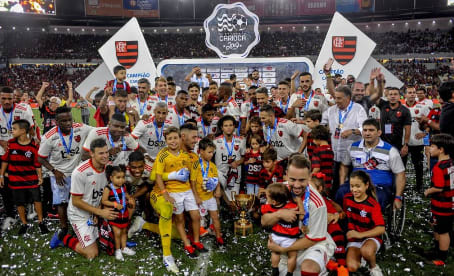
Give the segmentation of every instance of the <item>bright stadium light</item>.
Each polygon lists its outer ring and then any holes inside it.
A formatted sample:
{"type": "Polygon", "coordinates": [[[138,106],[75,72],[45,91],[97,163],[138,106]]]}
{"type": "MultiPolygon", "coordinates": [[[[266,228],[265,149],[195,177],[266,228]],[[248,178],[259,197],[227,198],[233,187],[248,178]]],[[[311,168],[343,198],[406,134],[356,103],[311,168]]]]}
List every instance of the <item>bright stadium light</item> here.
{"type": "Polygon", "coordinates": [[[93,27],[92,32],[95,32],[95,29],[93,27]]]}
{"type": "Polygon", "coordinates": [[[109,32],[109,29],[106,29],[106,32],[109,32]]]}
{"type": "Polygon", "coordinates": [[[70,32],[70,30],[71,29],[67,28],[67,32],[70,32]]]}
{"type": "Polygon", "coordinates": [[[58,31],[58,28],[54,28],[54,31],[58,31]]]}
{"type": "Polygon", "coordinates": [[[83,32],[85,32],[85,29],[83,28],[80,30],[83,32]]]}
{"type": "Polygon", "coordinates": [[[2,29],[2,26],[0,26],[0,29],[2,29]]]}
{"type": "Polygon", "coordinates": [[[14,30],[17,28],[14,26],[11,28],[14,30]]]}
{"type": "Polygon", "coordinates": [[[189,32],[192,32],[194,30],[191,28],[190,27],[189,32]]]}
{"type": "Polygon", "coordinates": [[[379,27],[382,25],[379,23],[376,25],[379,27]]]}
{"type": "Polygon", "coordinates": [[[142,30],[143,34],[145,31],[143,28],[142,30]]]}
{"type": "Polygon", "coordinates": [[[418,21],[418,25],[421,25],[421,23],[422,22],[418,21]]]}
{"type": "Polygon", "coordinates": [[[45,28],[42,28],[42,32],[45,32],[45,28]]]}
{"type": "Polygon", "coordinates": [[[178,32],[181,30],[178,28],[175,30],[178,32]]]}
{"type": "Polygon", "coordinates": [[[164,32],[167,32],[167,29],[164,29],[164,32]]]}
{"type": "Polygon", "coordinates": [[[436,24],[436,21],[434,20],[433,19],[432,24],[436,24]]]}
{"type": "Polygon", "coordinates": [[[269,32],[271,28],[269,27],[267,27],[267,29],[269,32]]]}
{"type": "Polygon", "coordinates": [[[317,31],[319,28],[319,26],[316,26],[317,31]]]}
{"type": "Polygon", "coordinates": [[[449,23],[451,23],[452,25],[453,20],[451,19],[450,18],[449,23]]]}
{"type": "Polygon", "coordinates": [[[25,29],[28,31],[30,31],[30,28],[28,27],[25,29]]]}
{"type": "Polygon", "coordinates": [[[405,26],[408,26],[408,22],[407,23],[406,21],[405,26]]]}
{"type": "Polygon", "coordinates": [[[200,32],[204,31],[203,30],[203,28],[200,28],[200,32]]]}
{"type": "Polygon", "coordinates": [[[393,24],[392,22],[392,26],[395,26],[394,22],[393,24]]]}
{"type": "Polygon", "coordinates": [[[154,33],[158,32],[156,31],[158,30],[154,29],[154,33]]]}

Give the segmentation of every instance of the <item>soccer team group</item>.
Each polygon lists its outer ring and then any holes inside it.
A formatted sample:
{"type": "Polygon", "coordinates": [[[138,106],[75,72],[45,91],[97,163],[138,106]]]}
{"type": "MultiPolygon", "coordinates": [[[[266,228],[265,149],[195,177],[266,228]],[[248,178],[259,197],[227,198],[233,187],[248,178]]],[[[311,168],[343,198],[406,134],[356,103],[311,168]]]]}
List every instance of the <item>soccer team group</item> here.
{"type": "MultiPolygon", "coordinates": [[[[384,75],[377,69],[372,70],[369,84],[357,83],[351,75],[346,79],[333,75],[326,64],[327,92],[314,88],[311,74],[298,72],[269,90],[263,84],[256,70],[244,81],[246,88],[242,88],[234,75],[220,85],[196,67],[186,76],[187,90],[178,89],[172,78],[157,77],[153,89],[147,79],[138,80],[138,87],[130,87],[126,80],[126,69],[120,65],[114,68],[115,79],[108,82],[104,89],[94,88],[85,97],[95,108],[96,127],[74,122],[70,106],[72,99],[72,84],[68,82],[68,100],[45,96],[49,83],[44,82],[37,96],[44,128],[42,137],[28,103],[21,101],[20,89],[1,87],[0,146],[2,162],[0,177],[2,196],[8,215],[13,218],[15,205],[22,224],[19,230],[21,236],[28,231],[26,205],[32,202],[37,213],[41,233],[49,232],[43,218],[41,199],[43,176],[49,175],[53,206],[57,207],[60,226],[50,241],[50,248],[65,246],[91,260],[98,255],[98,244],[118,260],[134,255],[133,244],[127,240],[143,229],[160,234],[162,244],[163,262],[169,272],[180,272],[171,253],[171,239],[181,239],[185,253],[192,258],[208,251],[199,238],[209,233],[215,235],[217,247],[224,247],[219,211],[220,206],[235,215],[234,196],[240,193],[255,194],[255,202],[249,213],[252,220],[271,231],[268,247],[271,251],[272,275],[326,275],[328,262],[354,273],[365,262],[372,275],[383,275],[376,261],[376,255],[383,242],[381,238],[385,231],[383,212],[387,207],[400,208],[406,181],[404,165],[409,154],[416,169],[418,191],[423,192],[422,172],[424,167],[432,168],[432,183],[423,195],[431,196],[434,232],[434,264],[444,264],[447,258],[454,216],[452,179],[453,164],[450,156],[454,143],[454,138],[440,130],[439,120],[441,107],[437,102],[426,98],[424,87],[406,87],[403,101],[398,87],[385,87],[384,75]]],[[[449,106],[453,96],[440,93],[443,101],[449,106]]]]}

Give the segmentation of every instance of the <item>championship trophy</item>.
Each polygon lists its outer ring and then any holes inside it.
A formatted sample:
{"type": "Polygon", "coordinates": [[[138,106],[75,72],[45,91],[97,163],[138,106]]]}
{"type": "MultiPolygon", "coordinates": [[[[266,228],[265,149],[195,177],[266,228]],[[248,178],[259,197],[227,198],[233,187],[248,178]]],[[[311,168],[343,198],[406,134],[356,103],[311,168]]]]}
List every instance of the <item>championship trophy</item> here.
{"type": "Polygon", "coordinates": [[[231,192],[232,197],[232,201],[240,212],[240,219],[234,222],[234,234],[236,235],[241,232],[242,237],[246,237],[247,233],[252,234],[253,230],[253,226],[251,222],[246,218],[246,212],[250,210],[253,205],[255,201],[255,194],[238,194],[234,191],[231,192]]]}

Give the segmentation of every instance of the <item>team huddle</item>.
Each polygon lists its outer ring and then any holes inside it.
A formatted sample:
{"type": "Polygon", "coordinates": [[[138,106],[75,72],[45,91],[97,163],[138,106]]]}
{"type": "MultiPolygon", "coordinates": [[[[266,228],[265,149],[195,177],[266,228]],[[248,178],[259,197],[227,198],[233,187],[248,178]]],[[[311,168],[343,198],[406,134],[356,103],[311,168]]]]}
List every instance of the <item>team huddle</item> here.
{"type": "MultiPolygon", "coordinates": [[[[43,136],[34,120],[32,109],[9,87],[2,87],[0,98],[2,112],[0,142],[1,159],[0,182],[3,200],[9,216],[14,217],[14,204],[22,223],[18,234],[24,235],[28,229],[26,205],[32,202],[37,213],[41,233],[49,233],[44,220],[40,187],[45,177],[49,179],[53,205],[57,208],[60,225],[50,242],[51,249],[64,245],[89,259],[95,258],[99,251],[98,246],[120,261],[135,254],[133,236],[142,230],[158,233],[161,241],[164,266],[172,273],[180,272],[171,251],[171,239],[181,239],[186,254],[192,259],[207,251],[200,238],[208,234],[214,235],[216,246],[221,248],[226,244],[222,234],[220,209],[235,215],[235,195],[243,193],[256,195],[254,205],[249,211],[249,218],[256,224],[270,230],[268,245],[271,255],[272,275],[323,275],[332,269],[356,271],[362,266],[368,266],[371,275],[383,275],[376,261],[376,255],[383,243],[382,236],[386,230],[384,216],[386,210],[401,210],[406,182],[407,155],[416,169],[416,190],[431,198],[434,230],[434,253],[430,256],[434,264],[444,264],[447,258],[454,215],[453,163],[450,155],[454,146],[454,138],[442,130],[440,120],[441,106],[436,102],[426,98],[424,87],[406,86],[403,100],[397,87],[385,87],[385,78],[378,68],[371,71],[369,84],[358,83],[351,75],[346,79],[332,75],[329,61],[324,68],[327,81],[327,93],[313,87],[312,74],[298,72],[269,90],[262,84],[258,71],[253,71],[243,87],[233,74],[228,81],[218,84],[196,67],[186,76],[187,90],[178,89],[172,78],[157,77],[153,89],[147,79],[140,79],[136,89],[126,82],[126,69],[120,65],[114,68],[115,79],[108,82],[105,88],[91,97],[100,88],[93,88],[85,99],[97,109],[94,115],[96,127],[74,122],[70,106],[72,99],[72,84],[68,82],[69,97],[64,101],[56,96],[45,100],[45,91],[49,84],[44,82],[37,96],[44,127],[43,136]],[[425,167],[433,172],[430,188],[424,190],[423,173],[425,167]]],[[[440,97],[449,107],[453,89],[440,97]]]]}

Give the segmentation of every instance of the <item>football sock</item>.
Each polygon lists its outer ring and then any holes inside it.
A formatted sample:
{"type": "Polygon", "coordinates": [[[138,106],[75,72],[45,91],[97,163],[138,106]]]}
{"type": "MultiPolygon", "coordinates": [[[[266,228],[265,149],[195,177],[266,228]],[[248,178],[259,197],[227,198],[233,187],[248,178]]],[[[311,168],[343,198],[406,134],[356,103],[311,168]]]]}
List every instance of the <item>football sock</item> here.
{"type": "Polygon", "coordinates": [[[272,267],[272,276],[279,276],[279,268],[277,267],[272,267]]]}
{"type": "Polygon", "coordinates": [[[79,242],[77,238],[72,236],[68,234],[64,236],[62,240],[64,245],[69,248],[73,250],[74,252],[76,247],[79,242]]]}

